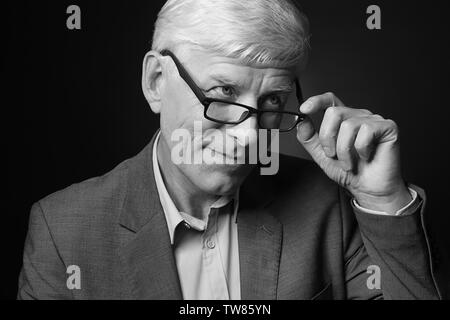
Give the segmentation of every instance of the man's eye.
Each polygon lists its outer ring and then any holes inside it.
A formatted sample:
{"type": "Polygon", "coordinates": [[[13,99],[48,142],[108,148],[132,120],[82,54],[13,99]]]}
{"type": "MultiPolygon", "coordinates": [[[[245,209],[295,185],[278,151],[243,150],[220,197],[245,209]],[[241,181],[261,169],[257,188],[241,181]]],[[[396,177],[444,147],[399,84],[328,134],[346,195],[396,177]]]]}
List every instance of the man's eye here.
{"type": "Polygon", "coordinates": [[[222,93],[226,96],[233,96],[234,93],[233,88],[229,87],[221,87],[222,93]]]}
{"type": "Polygon", "coordinates": [[[280,106],[282,103],[281,98],[277,96],[269,96],[266,100],[266,104],[268,104],[270,106],[280,106]]]}
{"type": "Polygon", "coordinates": [[[211,90],[212,91],[222,97],[227,97],[225,98],[233,97],[235,94],[234,90],[232,87],[228,86],[219,86],[221,87],[216,87],[211,90]]]}
{"type": "Polygon", "coordinates": [[[277,110],[279,111],[284,109],[287,103],[287,99],[288,98],[283,95],[282,96],[276,95],[270,95],[272,96],[268,96],[264,99],[261,107],[266,110],[277,110]]]}

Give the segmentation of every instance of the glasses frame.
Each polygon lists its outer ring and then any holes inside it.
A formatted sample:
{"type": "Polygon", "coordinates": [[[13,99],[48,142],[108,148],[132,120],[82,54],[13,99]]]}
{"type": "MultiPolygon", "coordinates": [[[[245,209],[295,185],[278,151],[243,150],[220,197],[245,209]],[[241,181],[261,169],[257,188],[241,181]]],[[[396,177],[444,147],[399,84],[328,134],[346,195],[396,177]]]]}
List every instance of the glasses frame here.
{"type": "MultiPolygon", "coordinates": [[[[294,125],[288,129],[266,129],[269,130],[279,130],[279,132],[288,132],[292,130],[300,123],[306,119],[306,115],[300,113],[288,111],[269,111],[261,110],[245,105],[221,99],[212,98],[206,97],[200,88],[199,88],[178,59],[170,50],[165,49],[159,53],[163,56],[170,56],[174,62],[182,79],[183,79],[204,107],[204,117],[209,120],[217,123],[229,125],[236,125],[242,123],[256,114],[259,127],[263,127],[260,122],[264,113],[297,115],[298,118],[294,125]],[[239,120],[234,122],[217,120],[208,116],[208,112],[210,105],[215,102],[234,105],[247,109],[249,112],[246,116],[239,120]]],[[[297,77],[295,80],[297,103],[298,102],[299,106],[304,102],[301,87],[297,77]]]]}

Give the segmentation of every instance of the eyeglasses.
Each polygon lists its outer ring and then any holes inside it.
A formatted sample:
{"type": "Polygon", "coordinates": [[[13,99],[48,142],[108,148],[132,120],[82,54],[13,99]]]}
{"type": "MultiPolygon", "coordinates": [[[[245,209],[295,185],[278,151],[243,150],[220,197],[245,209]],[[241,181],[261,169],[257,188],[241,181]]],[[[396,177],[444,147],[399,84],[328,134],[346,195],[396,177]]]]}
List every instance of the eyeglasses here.
{"type": "MultiPolygon", "coordinates": [[[[267,110],[261,110],[245,105],[229,101],[207,97],[195,83],[181,63],[171,51],[167,50],[162,50],[161,55],[166,56],[170,56],[173,60],[181,77],[187,84],[204,107],[204,117],[209,120],[221,124],[236,125],[242,123],[254,115],[257,115],[258,124],[261,129],[276,129],[282,132],[287,132],[292,130],[301,122],[305,119],[305,115],[299,113],[287,111],[267,110]]],[[[301,89],[298,79],[295,80],[296,92],[296,96],[300,107],[303,101],[301,89]]]]}

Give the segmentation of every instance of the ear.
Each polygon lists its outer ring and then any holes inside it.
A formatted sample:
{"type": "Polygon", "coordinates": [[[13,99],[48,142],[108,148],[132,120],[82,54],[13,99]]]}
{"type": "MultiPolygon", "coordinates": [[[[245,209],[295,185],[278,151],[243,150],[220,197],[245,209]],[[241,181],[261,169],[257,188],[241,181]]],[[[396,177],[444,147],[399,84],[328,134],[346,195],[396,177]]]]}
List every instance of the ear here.
{"type": "Polygon", "coordinates": [[[157,52],[152,50],[147,53],[145,57],[143,62],[142,85],[142,89],[145,97],[151,108],[154,113],[159,114],[161,111],[161,100],[160,89],[162,81],[162,56],[157,52]]]}

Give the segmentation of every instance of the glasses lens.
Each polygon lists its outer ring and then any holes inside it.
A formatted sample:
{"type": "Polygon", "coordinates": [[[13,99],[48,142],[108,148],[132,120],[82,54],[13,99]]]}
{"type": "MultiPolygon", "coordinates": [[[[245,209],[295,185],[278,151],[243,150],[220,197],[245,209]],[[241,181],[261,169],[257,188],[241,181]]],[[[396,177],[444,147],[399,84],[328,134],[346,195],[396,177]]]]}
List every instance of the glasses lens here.
{"type": "Polygon", "coordinates": [[[260,117],[260,125],[262,129],[278,129],[282,131],[292,129],[296,124],[300,116],[294,114],[284,113],[268,112],[264,112],[260,117]]]}
{"type": "Polygon", "coordinates": [[[228,103],[212,102],[209,107],[207,111],[207,116],[212,119],[223,122],[227,123],[236,124],[241,122],[248,117],[249,113],[250,113],[248,109],[235,105],[228,103]]]}

